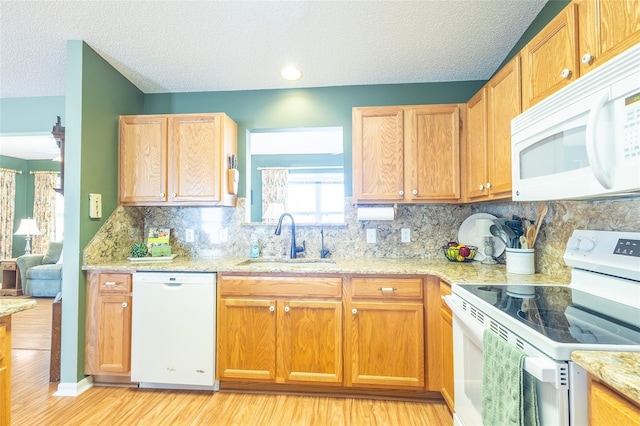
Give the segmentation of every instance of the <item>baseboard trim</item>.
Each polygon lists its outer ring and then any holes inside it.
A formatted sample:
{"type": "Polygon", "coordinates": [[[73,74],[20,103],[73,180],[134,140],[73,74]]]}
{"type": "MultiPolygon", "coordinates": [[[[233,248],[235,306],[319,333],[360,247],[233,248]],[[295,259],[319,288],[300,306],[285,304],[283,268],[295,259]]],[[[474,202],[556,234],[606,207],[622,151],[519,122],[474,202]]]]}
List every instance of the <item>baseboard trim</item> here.
{"type": "Polygon", "coordinates": [[[93,381],[91,376],[83,378],[80,382],[74,383],[65,383],[61,382],[58,386],[57,391],[52,394],[55,396],[77,396],[81,394],[93,386],[93,381]]]}

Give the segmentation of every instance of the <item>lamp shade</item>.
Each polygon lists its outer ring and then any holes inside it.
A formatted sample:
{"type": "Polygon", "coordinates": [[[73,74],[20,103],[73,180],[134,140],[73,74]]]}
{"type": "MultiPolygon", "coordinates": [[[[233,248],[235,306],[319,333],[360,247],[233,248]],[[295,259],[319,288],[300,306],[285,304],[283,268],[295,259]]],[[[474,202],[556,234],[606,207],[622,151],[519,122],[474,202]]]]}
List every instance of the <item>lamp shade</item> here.
{"type": "Polygon", "coordinates": [[[23,235],[27,236],[42,235],[40,231],[37,226],[36,219],[26,218],[28,219],[22,219],[18,228],[14,235],[23,235]]]}

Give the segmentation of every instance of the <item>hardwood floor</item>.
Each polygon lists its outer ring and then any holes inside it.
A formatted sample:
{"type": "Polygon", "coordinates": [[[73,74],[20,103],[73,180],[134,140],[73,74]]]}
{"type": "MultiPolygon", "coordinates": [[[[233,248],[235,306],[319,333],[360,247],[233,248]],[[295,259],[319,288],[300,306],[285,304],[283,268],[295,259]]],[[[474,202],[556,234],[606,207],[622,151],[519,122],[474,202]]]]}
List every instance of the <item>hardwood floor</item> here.
{"type": "Polygon", "coordinates": [[[452,425],[452,418],[443,402],[407,402],[363,399],[219,392],[151,390],[147,389],[95,386],[77,397],[52,397],[57,388],[57,383],[49,383],[49,363],[51,299],[38,299],[38,307],[13,315],[12,386],[12,425],[252,425],[452,425]]]}

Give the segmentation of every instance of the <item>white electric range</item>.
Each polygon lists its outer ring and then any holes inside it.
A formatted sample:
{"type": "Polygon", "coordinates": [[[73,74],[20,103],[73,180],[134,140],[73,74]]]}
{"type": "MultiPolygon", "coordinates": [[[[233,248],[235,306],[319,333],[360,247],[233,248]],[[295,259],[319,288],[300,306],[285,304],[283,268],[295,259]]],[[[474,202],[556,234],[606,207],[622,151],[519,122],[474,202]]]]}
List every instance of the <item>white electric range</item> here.
{"type": "Polygon", "coordinates": [[[628,351],[640,352],[640,233],[576,230],[568,241],[564,255],[565,263],[572,267],[571,285],[554,290],[553,286],[464,284],[452,284],[452,295],[445,298],[454,313],[455,424],[468,426],[482,423],[482,333],[488,329],[527,354],[523,368],[536,379],[539,417],[542,425],[577,425],[588,424],[587,389],[587,373],[571,361],[571,352],[575,350],[628,351]],[[569,296],[553,303],[543,303],[544,295],[560,292],[569,296]]]}

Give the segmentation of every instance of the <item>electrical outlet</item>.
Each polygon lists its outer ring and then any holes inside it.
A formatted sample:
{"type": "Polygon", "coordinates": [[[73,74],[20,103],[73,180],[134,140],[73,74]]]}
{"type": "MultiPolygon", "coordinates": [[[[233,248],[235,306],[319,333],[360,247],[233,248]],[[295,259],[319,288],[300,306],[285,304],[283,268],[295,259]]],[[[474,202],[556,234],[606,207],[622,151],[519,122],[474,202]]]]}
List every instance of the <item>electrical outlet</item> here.
{"type": "Polygon", "coordinates": [[[401,242],[404,243],[408,243],[411,241],[410,234],[410,229],[408,228],[402,228],[401,231],[401,242]]]}
{"type": "Polygon", "coordinates": [[[376,229],[374,228],[372,229],[366,229],[366,239],[367,243],[374,244],[376,243],[376,229]]]}
{"type": "Polygon", "coordinates": [[[190,228],[188,228],[187,230],[186,228],[185,238],[186,242],[194,242],[195,240],[194,229],[190,228]]]}

